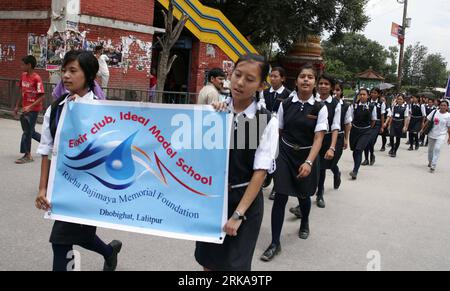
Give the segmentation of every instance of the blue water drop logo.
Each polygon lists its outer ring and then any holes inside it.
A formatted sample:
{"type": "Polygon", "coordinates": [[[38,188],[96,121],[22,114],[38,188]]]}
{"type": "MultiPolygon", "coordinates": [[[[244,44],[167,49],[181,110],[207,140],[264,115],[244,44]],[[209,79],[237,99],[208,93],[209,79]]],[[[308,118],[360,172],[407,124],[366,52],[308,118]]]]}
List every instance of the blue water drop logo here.
{"type": "Polygon", "coordinates": [[[131,146],[134,139],[138,132],[135,132],[119,145],[108,157],[106,161],[106,169],[109,175],[114,178],[118,180],[126,180],[134,176],[135,172],[135,168],[132,156],[131,146]]]}

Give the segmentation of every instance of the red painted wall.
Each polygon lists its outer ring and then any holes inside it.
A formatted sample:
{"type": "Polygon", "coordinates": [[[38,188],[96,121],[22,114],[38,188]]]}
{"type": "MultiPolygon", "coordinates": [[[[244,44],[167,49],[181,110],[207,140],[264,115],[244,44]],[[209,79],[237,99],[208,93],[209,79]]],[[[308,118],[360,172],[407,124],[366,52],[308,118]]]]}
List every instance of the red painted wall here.
{"type": "Polygon", "coordinates": [[[34,10],[41,11],[50,10],[51,6],[52,0],[1,0],[0,10],[34,10]]]}

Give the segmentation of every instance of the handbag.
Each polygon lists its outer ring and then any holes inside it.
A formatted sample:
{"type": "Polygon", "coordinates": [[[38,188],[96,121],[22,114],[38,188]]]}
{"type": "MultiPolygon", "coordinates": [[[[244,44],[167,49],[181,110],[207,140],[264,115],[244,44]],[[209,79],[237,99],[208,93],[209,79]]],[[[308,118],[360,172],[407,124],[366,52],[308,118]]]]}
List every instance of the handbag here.
{"type": "Polygon", "coordinates": [[[435,110],[432,116],[431,121],[428,121],[425,125],[423,130],[423,134],[428,135],[431,131],[434,125],[434,119],[437,112],[437,110],[435,110]]]}

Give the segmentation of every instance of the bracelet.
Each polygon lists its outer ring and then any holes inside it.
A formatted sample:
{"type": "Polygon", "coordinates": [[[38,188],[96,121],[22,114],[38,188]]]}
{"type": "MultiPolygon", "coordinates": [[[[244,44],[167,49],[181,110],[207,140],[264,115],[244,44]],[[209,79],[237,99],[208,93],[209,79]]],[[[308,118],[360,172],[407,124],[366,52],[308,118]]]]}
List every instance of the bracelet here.
{"type": "Polygon", "coordinates": [[[306,160],[305,163],[309,165],[311,168],[313,166],[313,162],[309,160],[306,160]]]}
{"type": "Polygon", "coordinates": [[[333,151],[333,152],[337,152],[336,151],[335,147],[330,147],[329,149],[333,151]]]}

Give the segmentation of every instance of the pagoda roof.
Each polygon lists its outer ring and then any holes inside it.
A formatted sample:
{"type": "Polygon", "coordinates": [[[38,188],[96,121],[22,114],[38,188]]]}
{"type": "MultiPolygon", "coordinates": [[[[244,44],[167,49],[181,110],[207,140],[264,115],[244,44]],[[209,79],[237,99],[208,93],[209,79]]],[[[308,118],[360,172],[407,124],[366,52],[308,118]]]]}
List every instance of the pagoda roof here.
{"type": "Polygon", "coordinates": [[[372,69],[369,69],[361,73],[357,74],[357,76],[356,77],[360,79],[380,80],[384,80],[385,78],[380,74],[372,69]]]}

